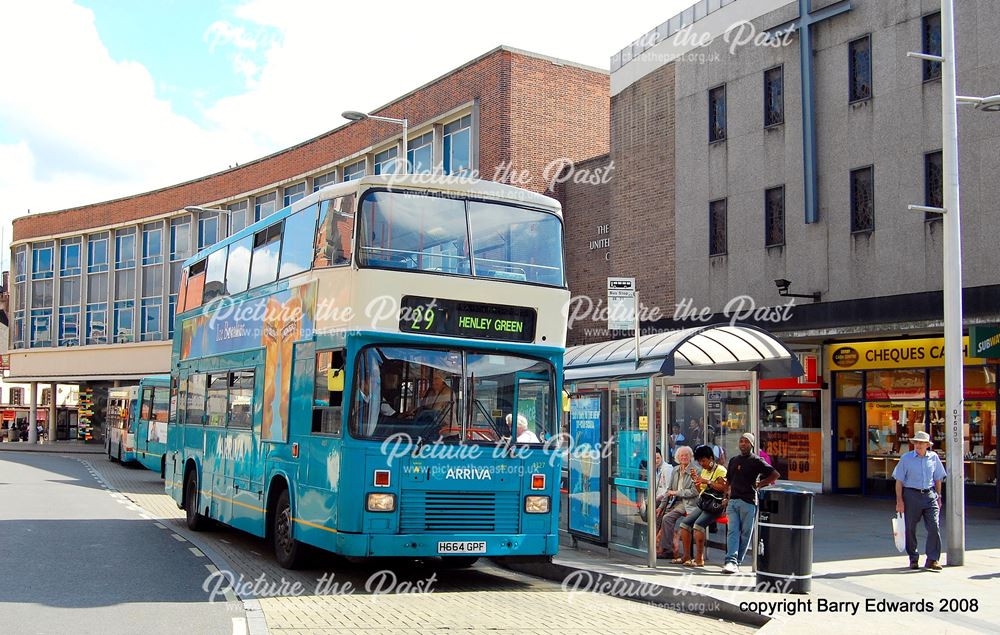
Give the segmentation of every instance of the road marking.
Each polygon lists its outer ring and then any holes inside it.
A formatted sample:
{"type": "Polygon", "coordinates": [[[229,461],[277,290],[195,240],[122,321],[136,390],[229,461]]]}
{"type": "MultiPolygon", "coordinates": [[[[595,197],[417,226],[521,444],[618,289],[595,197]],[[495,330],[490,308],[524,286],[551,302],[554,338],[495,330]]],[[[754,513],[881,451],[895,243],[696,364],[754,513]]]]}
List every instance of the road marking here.
{"type": "Polygon", "coordinates": [[[247,626],[245,618],[232,618],[232,624],[233,628],[232,631],[233,635],[246,635],[247,631],[247,626]]]}
{"type": "Polygon", "coordinates": [[[189,548],[189,550],[197,557],[201,557],[201,558],[205,557],[205,554],[198,549],[194,547],[189,548]]]}
{"type": "Polygon", "coordinates": [[[216,566],[211,564],[208,564],[204,567],[210,572],[208,573],[213,574],[219,572],[219,570],[216,566]]]}
{"type": "Polygon", "coordinates": [[[145,513],[139,513],[140,517],[146,520],[153,520],[153,517],[145,513]]]}
{"type": "Polygon", "coordinates": [[[183,537],[178,534],[175,533],[171,535],[174,539],[180,542],[187,542],[187,540],[183,537]]]}
{"type": "Polygon", "coordinates": [[[160,529],[166,529],[168,528],[164,525],[158,522],[154,523],[154,526],[160,529]]]}

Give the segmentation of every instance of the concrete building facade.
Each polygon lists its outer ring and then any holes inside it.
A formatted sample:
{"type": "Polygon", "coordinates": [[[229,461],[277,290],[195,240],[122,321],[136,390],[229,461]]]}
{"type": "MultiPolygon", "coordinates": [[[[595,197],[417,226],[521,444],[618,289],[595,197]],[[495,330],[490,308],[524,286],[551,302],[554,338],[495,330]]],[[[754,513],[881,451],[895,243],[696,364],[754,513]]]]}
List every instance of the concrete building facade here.
{"type": "MultiPolygon", "coordinates": [[[[609,276],[635,277],[646,316],[642,323],[644,333],[735,319],[764,327],[798,351],[807,373],[797,380],[761,388],[762,438],[785,476],[832,491],[888,495],[892,468],[916,431],[926,430],[944,448],[940,219],[907,210],[909,204],[941,206],[941,92],[939,67],[907,57],[907,51],[940,52],[940,3],[930,0],[814,0],[810,4],[807,57],[803,58],[800,3],[787,0],[701,0],[611,57],[611,150],[615,175],[605,194],[587,192],[586,200],[608,196],[609,276]],[[809,176],[806,140],[815,139],[815,181],[809,176]],[[805,190],[814,183],[818,205],[812,211],[805,190]],[[811,91],[813,118],[803,112],[811,91]]],[[[959,110],[964,306],[965,325],[1000,324],[1000,282],[993,254],[1000,232],[993,219],[1000,204],[1000,116],[963,106],[959,110]]],[[[966,357],[966,464],[953,470],[966,481],[969,501],[997,505],[996,361],[966,357]]],[[[956,7],[958,93],[989,96],[1000,91],[1000,43],[993,37],[1000,20],[991,2],[971,0],[956,7]]],[[[647,404],[663,429],[681,412],[697,412],[703,441],[714,435],[731,451],[749,409],[747,386],[718,383],[670,396],[668,408],[647,404]]],[[[568,337],[571,344],[601,340],[602,319],[581,321],[568,337]]],[[[582,242],[568,243],[569,268],[591,257],[582,242]]],[[[603,289],[604,281],[570,277],[572,293],[603,289]]],[[[579,192],[567,190],[566,219],[582,214],[579,192]]]]}

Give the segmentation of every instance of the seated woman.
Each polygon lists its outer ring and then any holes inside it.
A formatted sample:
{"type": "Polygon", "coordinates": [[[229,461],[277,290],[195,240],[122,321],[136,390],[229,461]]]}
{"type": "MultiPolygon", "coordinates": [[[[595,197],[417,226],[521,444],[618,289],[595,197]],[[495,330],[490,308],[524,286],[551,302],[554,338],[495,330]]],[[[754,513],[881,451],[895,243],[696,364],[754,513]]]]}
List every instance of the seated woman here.
{"type": "MultiPolygon", "coordinates": [[[[704,550],[707,530],[708,526],[725,512],[725,503],[722,509],[713,514],[699,507],[679,521],[680,535],[685,554],[690,551],[693,532],[695,551],[693,559],[684,562],[684,566],[699,567],[704,566],[704,550]]],[[[727,473],[726,468],[716,463],[712,447],[701,445],[694,450],[694,459],[701,467],[701,473],[697,474],[694,468],[690,468],[689,473],[700,494],[710,489],[726,502],[727,483],[726,478],[727,473]]]]}
{"type": "Polygon", "coordinates": [[[660,529],[657,555],[662,558],[672,553],[673,563],[680,564],[690,558],[689,552],[681,553],[678,534],[675,530],[678,521],[688,515],[698,511],[697,504],[698,491],[689,472],[694,453],[689,446],[681,446],[676,449],[675,457],[679,465],[673,469],[667,489],[666,498],[657,514],[660,519],[660,529]]]}

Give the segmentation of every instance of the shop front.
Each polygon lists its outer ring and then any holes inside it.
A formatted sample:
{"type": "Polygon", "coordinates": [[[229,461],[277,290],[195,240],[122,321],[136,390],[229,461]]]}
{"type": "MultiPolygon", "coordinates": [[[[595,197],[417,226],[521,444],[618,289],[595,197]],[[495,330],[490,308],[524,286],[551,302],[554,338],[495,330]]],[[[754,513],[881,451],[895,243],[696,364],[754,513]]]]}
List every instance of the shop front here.
{"type": "Polygon", "coordinates": [[[603,545],[615,550],[645,556],[651,566],[655,564],[655,548],[651,548],[656,528],[648,522],[656,477],[647,467],[655,464],[655,448],[667,459],[679,445],[695,446],[705,443],[716,447],[721,460],[738,452],[738,438],[744,432],[760,433],[760,418],[750,414],[764,411],[757,403],[760,391],[733,391],[731,398],[705,389],[714,383],[758,388],[760,381],[802,374],[801,365],[795,355],[767,333],[751,327],[734,327],[725,325],[640,337],[637,357],[634,339],[568,348],[565,360],[565,388],[569,394],[568,445],[564,530],[575,539],[603,545]]]}
{"type": "Polygon", "coordinates": [[[997,365],[985,359],[968,357],[968,337],[964,344],[964,463],[957,469],[947,463],[947,440],[945,432],[945,383],[943,361],[944,340],[940,337],[833,344],[827,347],[827,361],[831,373],[832,409],[832,484],[835,492],[856,492],[876,496],[894,496],[892,473],[901,455],[912,449],[909,441],[917,431],[927,432],[951,477],[965,480],[966,500],[969,504],[996,505],[1000,499],[997,483],[997,365]]]}

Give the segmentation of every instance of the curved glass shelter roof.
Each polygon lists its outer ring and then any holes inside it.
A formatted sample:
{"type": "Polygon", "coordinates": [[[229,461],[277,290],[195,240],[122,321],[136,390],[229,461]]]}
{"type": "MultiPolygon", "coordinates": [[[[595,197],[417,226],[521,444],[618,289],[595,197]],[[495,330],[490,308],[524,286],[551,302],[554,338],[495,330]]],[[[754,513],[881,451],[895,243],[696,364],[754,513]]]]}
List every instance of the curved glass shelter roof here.
{"type": "Polygon", "coordinates": [[[724,323],[642,336],[638,340],[639,356],[636,355],[636,341],[634,337],[567,348],[564,358],[565,381],[575,381],[588,379],[666,375],[673,375],[682,370],[718,371],[756,371],[760,378],[796,377],[804,373],[796,355],[768,332],[753,326],[724,323]]]}

